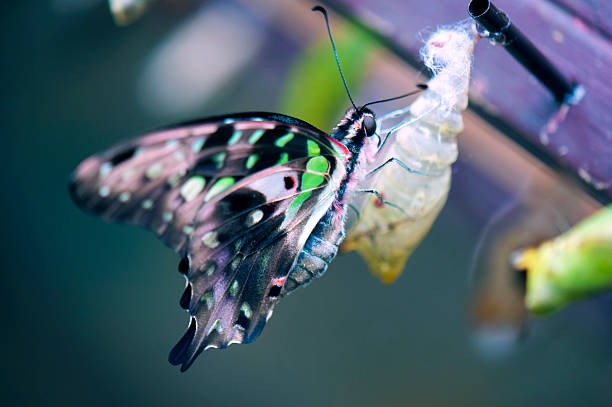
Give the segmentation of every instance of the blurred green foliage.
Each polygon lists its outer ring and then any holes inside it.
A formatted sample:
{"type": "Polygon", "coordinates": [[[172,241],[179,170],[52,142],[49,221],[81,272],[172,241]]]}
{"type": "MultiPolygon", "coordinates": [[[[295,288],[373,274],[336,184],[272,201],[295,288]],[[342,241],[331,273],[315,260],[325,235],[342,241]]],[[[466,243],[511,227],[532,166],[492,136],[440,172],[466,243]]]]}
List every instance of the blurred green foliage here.
{"type": "MultiPolygon", "coordinates": [[[[350,107],[350,102],[341,80],[328,36],[322,34],[316,42],[306,49],[295,61],[289,72],[281,97],[279,111],[302,119],[328,132],[338,121],[344,110],[350,107]]],[[[354,99],[366,78],[373,54],[377,47],[375,40],[363,31],[353,26],[345,24],[341,26],[335,25],[333,33],[342,69],[350,91],[354,99]]]]}
{"type": "Polygon", "coordinates": [[[516,266],[527,271],[527,286],[526,303],[528,308],[536,314],[545,315],[559,310],[576,300],[598,294],[606,290],[612,289],[612,206],[608,206],[592,216],[584,220],[567,232],[534,248],[525,249],[517,258],[516,266]]]}

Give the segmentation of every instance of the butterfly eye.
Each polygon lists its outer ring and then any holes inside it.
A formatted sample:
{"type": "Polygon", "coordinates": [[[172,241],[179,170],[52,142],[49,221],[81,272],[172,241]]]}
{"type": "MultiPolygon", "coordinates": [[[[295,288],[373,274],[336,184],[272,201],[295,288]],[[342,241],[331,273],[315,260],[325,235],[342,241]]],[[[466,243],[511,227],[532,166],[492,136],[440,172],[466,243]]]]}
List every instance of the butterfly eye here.
{"type": "Polygon", "coordinates": [[[374,135],[376,131],[376,122],[372,116],[366,115],[363,120],[363,125],[367,135],[369,137],[374,135]]]}

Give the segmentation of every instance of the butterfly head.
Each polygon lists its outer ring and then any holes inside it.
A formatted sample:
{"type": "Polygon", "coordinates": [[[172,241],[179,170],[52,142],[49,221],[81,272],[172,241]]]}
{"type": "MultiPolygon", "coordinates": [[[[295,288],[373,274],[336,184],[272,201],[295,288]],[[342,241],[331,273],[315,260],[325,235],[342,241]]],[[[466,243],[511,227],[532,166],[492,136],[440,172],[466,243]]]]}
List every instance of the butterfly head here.
{"type": "Polygon", "coordinates": [[[351,144],[357,144],[361,145],[365,143],[366,139],[375,135],[376,131],[376,122],[374,113],[369,109],[364,107],[359,109],[351,108],[348,110],[343,118],[334,129],[333,133],[333,137],[337,140],[348,146],[351,144]]]}

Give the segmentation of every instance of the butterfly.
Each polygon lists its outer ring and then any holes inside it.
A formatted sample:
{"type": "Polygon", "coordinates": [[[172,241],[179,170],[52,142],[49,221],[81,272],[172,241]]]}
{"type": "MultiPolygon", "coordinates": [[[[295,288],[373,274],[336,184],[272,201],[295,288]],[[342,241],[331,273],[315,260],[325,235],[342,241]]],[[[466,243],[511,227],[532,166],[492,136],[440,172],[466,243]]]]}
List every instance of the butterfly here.
{"type": "Polygon", "coordinates": [[[153,231],[167,245],[182,255],[178,270],[187,276],[187,285],[179,304],[191,315],[188,331],[170,353],[170,362],[186,369],[203,349],[214,347],[223,348],[234,342],[251,342],[259,335],[279,297],[323,273],[336,252],[343,235],[346,200],[363,158],[361,154],[375,130],[374,114],[367,109],[351,109],[330,135],[298,119],[274,113],[245,113],[207,119],[157,131],[112,148],[83,161],[73,174],[70,190],[73,199],[84,211],[102,216],[106,220],[137,224],[153,231]]]}
{"type": "Polygon", "coordinates": [[[354,103],[330,135],[299,119],[280,114],[261,112],[232,114],[182,124],[155,131],[87,158],[74,170],[69,189],[73,200],[85,212],[101,216],[105,220],[139,225],[151,230],[168,246],[181,255],[178,270],[186,276],[187,284],[179,303],[190,315],[187,331],[170,352],[169,362],[186,370],[203,350],[210,348],[225,348],[233,343],[250,343],[258,337],[281,297],[321,275],[335,256],[344,234],[347,200],[355,190],[375,145],[376,123],[374,114],[366,105],[357,108],[354,103]]]}

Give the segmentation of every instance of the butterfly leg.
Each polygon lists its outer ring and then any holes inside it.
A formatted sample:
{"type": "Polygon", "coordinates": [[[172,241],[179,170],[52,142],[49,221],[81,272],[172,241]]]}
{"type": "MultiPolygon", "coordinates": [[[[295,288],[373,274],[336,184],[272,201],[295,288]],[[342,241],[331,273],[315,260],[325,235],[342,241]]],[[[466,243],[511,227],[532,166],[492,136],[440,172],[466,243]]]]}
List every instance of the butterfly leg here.
{"type": "Polygon", "coordinates": [[[361,220],[360,219],[360,214],[359,210],[355,207],[355,205],[349,203],[348,206],[349,208],[353,210],[357,218],[357,221],[361,220]]]}
{"type": "Polygon", "coordinates": [[[392,163],[394,162],[398,164],[401,168],[410,173],[426,176],[433,176],[433,174],[428,173],[415,170],[409,167],[403,162],[397,158],[393,157],[392,157],[374,169],[368,172],[366,176],[370,176],[374,174],[383,168],[387,165],[392,163]]]}
{"type": "Polygon", "coordinates": [[[358,189],[357,192],[365,193],[369,193],[375,195],[379,200],[382,205],[388,205],[401,211],[406,217],[410,217],[406,211],[401,207],[391,202],[384,200],[381,194],[375,189],[358,189]]]}

